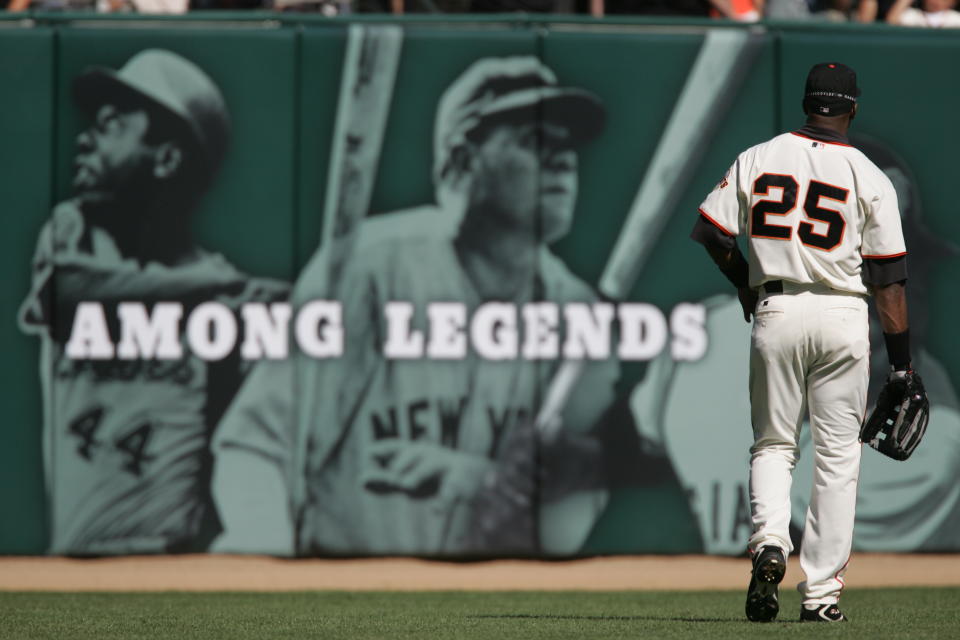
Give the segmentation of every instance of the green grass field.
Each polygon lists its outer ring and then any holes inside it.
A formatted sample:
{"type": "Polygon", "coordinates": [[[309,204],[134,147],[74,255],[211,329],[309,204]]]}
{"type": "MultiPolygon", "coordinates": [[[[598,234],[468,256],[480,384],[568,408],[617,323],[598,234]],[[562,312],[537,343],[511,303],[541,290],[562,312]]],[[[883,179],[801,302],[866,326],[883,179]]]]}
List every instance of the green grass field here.
{"type": "Polygon", "coordinates": [[[163,638],[186,640],[300,638],[492,638],[498,640],[552,638],[760,638],[781,637],[804,638],[960,638],[960,588],[905,588],[897,589],[857,589],[843,595],[842,606],[852,620],[846,624],[801,624],[796,621],[800,601],[796,591],[782,590],[781,623],[751,624],[743,617],[743,594],[736,592],[452,592],[441,593],[325,592],[275,593],[0,593],[0,638],[114,639],[163,638]]]}

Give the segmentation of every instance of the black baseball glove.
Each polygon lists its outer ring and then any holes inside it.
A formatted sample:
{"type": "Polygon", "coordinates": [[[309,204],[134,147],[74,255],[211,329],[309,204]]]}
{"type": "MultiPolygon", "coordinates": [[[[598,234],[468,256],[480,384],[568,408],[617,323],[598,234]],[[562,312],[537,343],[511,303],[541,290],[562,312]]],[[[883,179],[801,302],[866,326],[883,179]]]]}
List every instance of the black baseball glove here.
{"type": "Polygon", "coordinates": [[[895,371],[890,374],[878,397],[876,406],[861,428],[860,440],[887,456],[897,460],[907,460],[920,442],[926,430],[929,419],[929,402],[920,377],[911,369],[904,371],[895,371]]]}

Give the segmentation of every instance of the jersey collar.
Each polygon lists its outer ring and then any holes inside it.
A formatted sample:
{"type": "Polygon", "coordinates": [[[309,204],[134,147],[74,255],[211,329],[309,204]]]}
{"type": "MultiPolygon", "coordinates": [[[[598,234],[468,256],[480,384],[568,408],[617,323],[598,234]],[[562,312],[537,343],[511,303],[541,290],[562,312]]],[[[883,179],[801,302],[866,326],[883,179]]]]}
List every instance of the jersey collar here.
{"type": "Polygon", "coordinates": [[[822,128],[809,125],[803,127],[791,133],[798,136],[826,143],[847,146],[852,146],[847,137],[829,129],[822,128]]]}

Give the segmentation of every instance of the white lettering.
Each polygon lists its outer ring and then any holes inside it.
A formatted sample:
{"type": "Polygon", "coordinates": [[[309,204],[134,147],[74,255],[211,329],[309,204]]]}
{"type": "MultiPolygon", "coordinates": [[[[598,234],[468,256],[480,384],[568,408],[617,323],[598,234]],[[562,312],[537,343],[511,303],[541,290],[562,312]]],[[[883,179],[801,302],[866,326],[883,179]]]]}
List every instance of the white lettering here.
{"type": "Polygon", "coordinates": [[[241,356],[245,359],[252,360],[264,358],[273,359],[282,359],[288,356],[288,328],[291,315],[291,307],[288,303],[277,302],[269,305],[262,303],[248,303],[243,305],[241,312],[243,317],[245,334],[241,349],[241,356]]]}
{"type": "Polygon", "coordinates": [[[499,360],[516,358],[518,350],[517,317],[515,304],[490,302],[479,306],[473,316],[470,328],[471,341],[476,352],[483,358],[491,360],[499,360]]]}
{"type": "Polygon", "coordinates": [[[197,306],[191,313],[187,322],[187,338],[192,351],[203,360],[214,361],[222,359],[232,351],[235,345],[238,331],[236,318],[228,307],[218,302],[206,302],[197,306]]]}
{"type": "Polygon", "coordinates": [[[145,304],[138,302],[123,302],[118,305],[117,312],[121,325],[121,339],[117,346],[117,358],[130,360],[140,358],[148,359],[173,360],[182,358],[183,350],[179,338],[179,323],[183,313],[182,304],[174,302],[160,302],[154,305],[152,313],[148,315],[145,304]]]}
{"type": "Polygon", "coordinates": [[[69,340],[65,348],[66,357],[73,359],[111,359],[114,355],[114,346],[110,338],[102,305],[96,302],[81,302],[77,306],[69,340]]]}
{"type": "MultiPolygon", "coordinates": [[[[475,309],[471,317],[468,306],[460,302],[430,302],[424,309],[429,329],[416,327],[422,322],[414,303],[393,300],[384,305],[386,331],[382,355],[390,359],[462,360],[471,352],[489,361],[521,357],[526,360],[579,359],[599,360],[614,356],[626,361],[646,361],[658,356],[670,341],[671,356],[676,360],[700,360],[707,351],[706,311],[702,304],[680,303],[670,312],[669,321],[658,307],[645,303],[570,303],[536,302],[522,305],[522,327],[518,326],[518,306],[505,302],[488,302],[475,309]],[[612,340],[618,340],[615,353],[610,350],[612,340]]],[[[120,339],[114,346],[102,303],[84,301],[77,306],[70,337],[66,345],[66,356],[75,359],[181,359],[185,348],[179,336],[185,308],[178,302],[158,302],[150,307],[141,302],[122,302],[117,305],[120,339]]],[[[311,300],[300,308],[294,319],[294,308],[286,302],[244,304],[241,311],[244,335],[239,354],[246,360],[282,359],[290,356],[290,322],[295,321],[294,334],[301,353],[317,358],[341,357],[346,347],[341,304],[337,301],[311,300]]],[[[240,319],[224,304],[210,301],[197,306],[186,320],[186,348],[203,360],[219,360],[231,353],[237,343],[240,319]]],[[[367,338],[357,335],[357,345],[367,338]]]]}
{"type": "Polygon", "coordinates": [[[464,359],[467,354],[467,341],[465,332],[467,311],[464,303],[430,303],[427,310],[430,323],[430,337],[427,349],[427,357],[434,359],[464,359]]]}
{"type": "Polygon", "coordinates": [[[317,358],[329,358],[342,356],[344,347],[344,332],[342,320],[342,308],[340,303],[335,301],[314,300],[302,306],[297,317],[295,327],[295,333],[298,345],[305,354],[317,358]]]}
{"type": "Polygon", "coordinates": [[[660,309],[653,305],[645,303],[624,303],[619,306],[618,312],[620,324],[620,339],[618,347],[618,357],[623,360],[649,360],[657,356],[664,348],[667,338],[667,324],[664,316],[660,309]]]}
{"type": "Polygon", "coordinates": [[[703,304],[680,303],[671,311],[670,326],[673,337],[671,343],[671,354],[674,360],[681,360],[694,361],[703,358],[707,350],[709,338],[705,327],[706,312],[703,304]]]}
{"type": "Polygon", "coordinates": [[[385,304],[384,311],[387,322],[387,337],[383,352],[385,357],[392,359],[414,359],[423,357],[424,343],[423,331],[411,329],[411,323],[414,313],[414,305],[407,302],[390,301],[385,304]]]}
{"type": "Polygon", "coordinates": [[[558,304],[547,302],[525,304],[523,308],[524,326],[524,340],[522,350],[522,357],[529,360],[540,359],[556,359],[559,354],[559,337],[557,331],[559,320],[558,304]]]}
{"type": "Polygon", "coordinates": [[[604,359],[609,357],[610,349],[611,324],[614,314],[613,305],[606,303],[595,303],[591,305],[584,303],[570,303],[565,306],[564,311],[566,335],[563,348],[563,356],[568,359],[604,359]]]}

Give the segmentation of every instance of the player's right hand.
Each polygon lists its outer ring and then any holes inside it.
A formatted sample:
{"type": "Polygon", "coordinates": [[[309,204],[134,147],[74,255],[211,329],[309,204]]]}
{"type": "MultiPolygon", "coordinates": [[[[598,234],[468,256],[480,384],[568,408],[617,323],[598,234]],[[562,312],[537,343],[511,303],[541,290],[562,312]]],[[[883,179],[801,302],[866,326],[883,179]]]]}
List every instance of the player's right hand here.
{"type": "Polygon", "coordinates": [[[367,490],[377,493],[404,492],[414,498],[429,498],[437,496],[444,500],[469,499],[476,493],[492,463],[485,457],[451,449],[431,442],[390,439],[374,443],[370,449],[371,469],[364,474],[361,481],[367,490]]]}
{"type": "MultiPolygon", "coordinates": [[[[103,218],[103,209],[113,201],[112,197],[99,192],[86,192],[59,203],[53,209],[50,226],[54,259],[59,263],[68,264],[82,254],[89,256],[95,254],[97,258],[103,260],[108,258],[112,261],[118,261],[120,254],[111,235],[100,228],[97,221],[103,218]]],[[[83,258],[78,260],[83,265],[83,258]]]]}
{"type": "Polygon", "coordinates": [[[72,199],[60,203],[55,206],[52,213],[52,225],[51,230],[54,253],[66,252],[71,253],[76,252],[85,228],[85,223],[80,202],[72,199]]]}
{"type": "Polygon", "coordinates": [[[738,296],[743,312],[744,320],[749,323],[755,312],[759,297],[757,290],[747,287],[740,287],[738,290],[738,296]]]}

